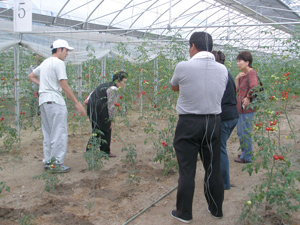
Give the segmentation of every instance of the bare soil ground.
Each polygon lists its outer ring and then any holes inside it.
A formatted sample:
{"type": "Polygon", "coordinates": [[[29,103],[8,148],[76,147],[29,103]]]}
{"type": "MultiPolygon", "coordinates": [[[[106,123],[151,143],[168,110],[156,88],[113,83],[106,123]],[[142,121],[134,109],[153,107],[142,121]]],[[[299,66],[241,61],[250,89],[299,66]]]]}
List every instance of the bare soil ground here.
{"type": "MultiPolygon", "coordinates": [[[[173,225],[181,224],[170,217],[171,210],[175,208],[178,173],[173,172],[163,177],[163,165],[153,162],[156,152],[151,142],[145,145],[144,141],[147,135],[142,131],[146,122],[137,120],[136,115],[128,128],[124,126],[118,127],[116,131],[121,138],[136,145],[137,156],[135,168],[141,171],[136,175],[141,178],[138,185],[133,185],[127,182],[129,173],[133,166],[124,163],[126,153],[121,151],[123,145],[118,139],[111,144],[112,152],[118,156],[104,162],[103,169],[98,172],[87,170],[87,164],[83,156],[85,152],[85,146],[90,135],[89,131],[82,134],[70,134],[65,164],[72,168],[70,172],[58,177],[61,181],[54,191],[49,192],[43,191],[46,183],[41,179],[32,179],[43,172],[43,164],[42,135],[40,130],[36,132],[22,131],[22,139],[20,148],[0,155],[0,181],[5,181],[11,192],[2,191],[0,205],[0,224],[10,225],[19,223],[20,219],[31,214],[36,218],[32,222],[36,224],[49,225],[57,224],[70,225],[78,224],[83,225],[99,224],[104,225],[118,225],[122,224],[139,225],[173,225]]],[[[233,161],[238,153],[239,144],[235,129],[228,142],[228,153],[230,161],[230,168],[232,189],[225,191],[225,198],[223,207],[224,215],[223,219],[219,220],[214,219],[207,211],[207,205],[203,193],[203,183],[204,171],[201,161],[198,162],[193,210],[194,218],[191,224],[224,225],[240,224],[238,218],[252,188],[260,182],[263,173],[249,175],[246,171],[242,171],[243,164],[238,164],[233,161]]],[[[295,126],[300,127],[299,104],[293,106],[290,112],[295,126]]],[[[264,218],[264,224],[283,224],[271,211],[264,218]]],[[[286,224],[300,224],[299,214],[295,213],[286,224]]],[[[283,126],[282,132],[288,134],[288,126],[283,126]]]]}

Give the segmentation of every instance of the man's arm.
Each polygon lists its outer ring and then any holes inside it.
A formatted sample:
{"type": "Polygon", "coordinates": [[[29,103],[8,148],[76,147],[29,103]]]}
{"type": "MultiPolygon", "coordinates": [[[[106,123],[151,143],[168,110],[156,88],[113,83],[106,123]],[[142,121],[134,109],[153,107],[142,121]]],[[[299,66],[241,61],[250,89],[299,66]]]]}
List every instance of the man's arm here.
{"type": "Polygon", "coordinates": [[[174,91],[179,91],[179,85],[175,86],[174,87],[171,83],[171,89],[174,91]]]}
{"type": "Polygon", "coordinates": [[[78,102],[78,101],[68,84],[66,79],[62,79],[61,81],[60,79],[60,84],[63,90],[66,94],[75,104],[76,109],[83,115],[87,114],[86,113],[86,111],[82,104],[78,102]]]}
{"type": "Polygon", "coordinates": [[[36,84],[39,85],[40,81],[39,83],[39,80],[36,75],[32,72],[28,75],[28,77],[31,83],[32,82],[36,84]]]}

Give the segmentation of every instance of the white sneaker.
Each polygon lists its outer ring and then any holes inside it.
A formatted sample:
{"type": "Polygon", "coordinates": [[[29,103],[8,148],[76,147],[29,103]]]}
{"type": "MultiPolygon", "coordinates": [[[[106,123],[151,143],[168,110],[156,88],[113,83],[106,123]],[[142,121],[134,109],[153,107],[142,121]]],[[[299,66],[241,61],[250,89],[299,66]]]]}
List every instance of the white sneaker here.
{"type": "Polygon", "coordinates": [[[55,168],[53,168],[53,172],[61,173],[65,173],[69,172],[71,168],[66,166],[62,164],[55,164],[55,168]]]}

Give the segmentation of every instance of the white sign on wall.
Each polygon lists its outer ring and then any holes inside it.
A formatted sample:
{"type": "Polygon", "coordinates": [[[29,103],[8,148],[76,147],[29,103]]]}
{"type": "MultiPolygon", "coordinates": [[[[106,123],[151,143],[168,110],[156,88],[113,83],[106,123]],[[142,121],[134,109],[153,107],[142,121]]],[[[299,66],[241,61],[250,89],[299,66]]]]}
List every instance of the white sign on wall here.
{"type": "Polygon", "coordinates": [[[32,0],[14,0],[14,32],[25,32],[32,31],[32,0]]]}

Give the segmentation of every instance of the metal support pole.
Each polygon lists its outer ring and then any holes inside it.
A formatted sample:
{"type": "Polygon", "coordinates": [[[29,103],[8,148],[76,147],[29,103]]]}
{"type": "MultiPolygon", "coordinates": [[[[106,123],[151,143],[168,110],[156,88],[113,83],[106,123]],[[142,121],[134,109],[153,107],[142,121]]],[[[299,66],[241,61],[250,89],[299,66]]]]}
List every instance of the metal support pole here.
{"type": "Polygon", "coordinates": [[[14,46],[14,87],[15,105],[15,121],[17,133],[20,138],[20,127],[19,123],[20,115],[20,108],[19,91],[19,52],[20,48],[18,43],[17,45],[14,46]]]}
{"type": "Polygon", "coordinates": [[[82,99],[82,64],[78,65],[77,76],[78,74],[78,91],[77,89],[78,93],[78,99],[82,99]]]}
{"type": "Polygon", "coordinates": [[[143,88],[142,84],[143,86],[142,80],[143,82],[143,76],[142,78],[143,74],[142,69],[140,70],[139,83],[139,87],[140,103],[140,113],[144,112],[143,111],[143,97],[142,90],[143,92],[143,88]]]}

